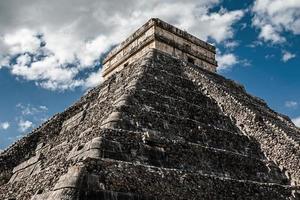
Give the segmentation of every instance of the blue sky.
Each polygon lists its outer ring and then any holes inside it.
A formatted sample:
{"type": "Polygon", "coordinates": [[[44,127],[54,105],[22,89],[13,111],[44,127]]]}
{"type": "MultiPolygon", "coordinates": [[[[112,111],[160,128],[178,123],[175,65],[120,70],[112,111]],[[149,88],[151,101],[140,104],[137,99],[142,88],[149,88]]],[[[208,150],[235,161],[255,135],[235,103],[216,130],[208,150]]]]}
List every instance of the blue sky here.
{"type": "Polygon", "coordinates": [[[217,48],[217,59],[220,65],[218,73],[234,80],[244,85],[249,93],[264,99],[273,110],[287,115],[300,127],[300,0],[255,0],[251,1],[215,0],[190,0],[186,1],[172,0],[159,1],[155,0],[129,0],[126,4],[118,0],[102,1],[90,0],[88,4],[83,0],[37,1],[31,0],[27,1],[11,0],[12,1],[0,1],[0,149],[4,149],[18,139],[28,133],[35,127],[54,114],[62,111],[81,97],[88,89],[101,83],[101,60],[107,51],[152,17],[158,17],[190,32],[200,38],[214,44],[217,48]]]}

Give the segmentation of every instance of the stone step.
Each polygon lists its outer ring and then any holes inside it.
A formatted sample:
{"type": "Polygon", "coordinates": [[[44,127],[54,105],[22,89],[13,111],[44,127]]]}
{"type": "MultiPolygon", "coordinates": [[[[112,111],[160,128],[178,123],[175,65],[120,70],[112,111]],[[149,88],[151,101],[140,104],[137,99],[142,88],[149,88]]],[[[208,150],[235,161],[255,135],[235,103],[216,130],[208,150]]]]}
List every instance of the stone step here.
{"type": "Polygon", "coordinates": [[[203,171],[212,174],[218,174],[239,179],[246,179],[264,182],[288,183],[288,180],[276,165],[270,161],[255,158],[245,155],[222,149],[215,148],[181,140],[168,139],[156,133],[146,132],[133,132],[108,129],[100,133],[100,137],[96,137],[84,144],[74,146],[67,157],[68,160],[80,160],[85,157],[100,158],[109,158],[117,160],[121,160],[131,162],[142,163],[154,166],[169,168],[173,168],[191,171],[203,171]]]}
{"type": "Polygon", "coordinates": [[[189,118],[196,119],[204,115],[219,115],[220,110],[215,104],[211,104],[209,101],[203,102],[200,104],[194,104],[190,102],[185,100],[164,95],[148,90],[136,90],[133,95],[128,98],[127,105],[138,106],[142,106],[146,109],[150,109],[158,111],[189,118]]]}
{"type": "Polygon", "coordinates": [[[150,143],[154,143],[159,146],[159,145],[163,145],[165,141],[182,141],[186,142],[195,143],[203,146],[207,146],[219,149],[223,149],[234,153],[241,154],[251,157],[256,158],[263,158],[264,155],[257,148],[258,144],[246,136],[223,130],[217,129],[207,126],[202,126],[198,128],[200,129],[194,131],[178,132],[178,134],[169,133],[165,131],[163,132],[152,130],[150,129],[142,131],[132,131],[113,129],[105,129],[99,133],[109,140],[114,140],[114,137],[126,140],[127,137],[144,137],[144,140],[150,143]]]}
{"type": "MultiPolygon", "coordinates": [[[[208,126],[202,123],[195,123],[190,122],[188,127],[181,126],[181,128],[176,127],[176,124],[170,124],[162,120],[158,122],[148,122],[153,126],[147,126],[146,120],[145,124],[137,120],[131,122],[131,124],[138,124],[144,127],[138,130],[142,132],[147,132],[154,133],[151,135],[156,135],[156,137],[163,137],[168,138],[171,140],[183,140],[191,142],[200,144],[204,146],[209,146],[220,149],[223,149],[237,153],[246,155],[250,157],[263,158],[264,154],[260,150],[258,143],[254,140],[244,135],[237,134],[233,132],[229,132],[225,130],[221,129],[217,129],[212,126],[208,126]]],[[[133,128],[127,128],[131,125],[126,125],[126,121],[124,120],[115,123],[121,123],[121,125],[115,125],[116,128],[122,128],[126,127],[125,131],[126,130],[136,130],[133,128]]],[[[180,124],[188,123],[188,121],[178,120],[176,121],[180,124]]]]}
{"type": "Polygon", "coordinates": [[[114,126],[117,128],[128,130],[145,130],[149,129],[164,132],[168,132],[174,134],[178,134],[178,132],[184,133],[194,131],[201,129],[201,127],[210,126],[215,129],[220,129],[231,132],[241,132],[234,124],[230,122],[228,117],[223,115],[214,115],[204,116],[200,121],[192,119],[152,110],[141,110],[134,107],[128,107],[124,106],[117,109],[116,108],[116,112],[111,113],[109,117],[104,121],[102,125],[105,129],[105,127],[114,126]],[[117,122],[112,124],[108,122],[117,122]],[[105,126],[103,125],[108,124],[105,126]]]}
{"type": "MultiPolygon", "coordinates": [[[[150,90],[160,94],[165,95],[176,98],[185,100],[189,102],[193,103],[197,105],[201,105],[203,103],[207,104],[207,101],[210,101],[212,106],[214,104],[209,98],[204,96],[200,91],[197,91],[195,87],[189,88],[179,86],[175,84],[170,80],[164,80],[166,79],[161,80],[157,78],[150,75],[147,75],[137,83],[137,90],[150,90]]],[[[217,108],[217,104],[215,104],[216,109],[217,108]]]]}
{"type": "Polygon", "coordinates": [[[86,181],[85,186],[82,190],[86,196],[104,191],[114,191],[117,195],[119,192],[126,193],[132,193],[137,196],[146,197],[155,197],[158,199],[209,199],[215,200],[226,199],[269,199],[286,200],[292,197],[292,192],[296,189],[289,186],[276,184],[253,182],[255,181],[229,179],[231,178],[214,176],[199,172],[188,172],[180,170],[155,167],[144,165],[105,159],[98,160],[90,159],[85,160],[87,174],[85,179],[86,181]]]}
{"type": "Polygon", "coordinates": [[[159,141],[157,140],[153,140],[149,134],[126,133],[126,139],[111,133],[109,138],[113,138],[113,140],[107,139],[105,134],[102,136],[101,153],[103,157],[133,162],[139,162],[148,164],[154,166],[194,171],[202,171],[213,174],[219,174],[239,179],[245,179],[263,182],[273,182],[286,184],[289,182],[287,178],[273,162],[249,157],[245,155],[236,153],[222,149],[219,149],[184,141],[168,140],[163,138],[159,141]]]}
{"type": "MultiPolygon", "coordinates": [[[[197,71],[197,70],[202,72],[200,73],[206,73],[206,76],[210,77],[210,80],[215,80],[210,82],[213,84],[219,83],[218,87],[222,88],[223,90],[235,95],[236,98],[251,106],[264,112],[272,114],[274,117],[274,111],[269,110],[271,109],[265,109],[269,107],[267,107],[266,103],[256,97],[254,97],[246,93],[244,88],[230,80],[224,78],[210,73],[205,70],[197,68],[190,67],[186,67],[184,71],[179,70],[180,72],[179,74],[177,69],[174,74],[173,66],[169,67],[164,65],[163,69],[159,67],[152,68],[154,67],[151,67],[149,76],[154,76],[158,80],[164,80],[173,81],[173,83],[180,87],[184,87],[187,85],[191,85],[191,83],[187,83],[192,81],[192,79],[191,74],[187,75],[186,70],[192,73],[197,71]]],[[[195,79],[200,76],[198,75],[199,71],[194,77],[195,79]]]]}
{"type": "Polygon", "coordinates": [[[123,112],[122,116],[130,118],[137,119],[141,118],[145,115],[159,115],[159,119],[165,119],[167,120],[171,118],[175,118],[178,120],[185,120],[197,123],[204,123],[221,128],[226,128],[229,130],[236,132],[240,132],[238,128],[230,121],[230,118],[218,112],[212,111],[203,112],[205,111],[199,111],[199,113],[194,113],[198,111],[196,111],[190,115],[186,114],[185,116],[184,114],[180,115],[180,113],[165,112],[158,109],[159,110],[152,109],[146,105],[142,104],[141,105],[137,104],[133,105],[124,105],[120,107],[115,109],[118,112],[123,112]]]}

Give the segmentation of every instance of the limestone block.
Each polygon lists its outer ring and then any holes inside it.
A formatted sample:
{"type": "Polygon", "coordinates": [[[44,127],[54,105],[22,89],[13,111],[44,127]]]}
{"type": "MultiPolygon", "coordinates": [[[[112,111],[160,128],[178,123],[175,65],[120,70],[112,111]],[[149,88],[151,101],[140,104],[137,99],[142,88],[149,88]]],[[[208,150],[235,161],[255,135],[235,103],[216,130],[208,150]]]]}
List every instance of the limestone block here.
{"type": "Polygon", "coordinates": [[[11,183],[17,181],[19,181],[26,177],[30,176],[30,175],[39,173],[39,172],[41,169],[40,163],[41,153],[40,153],[44,148],[44,143],[41,143],[37,145],[36,150],[36,155],[32,157],[28,160],[24,162],[20,163],[20,164],[13,168],[13,174],[9,182],[11,183]]]}
{"type": "Polygon", "coordinates": [[[135,79],[133,80],[128,83],[127,84],[127,88],[135,88],[137,83],[139,82],[137,81],[139,80],[135,79]]]}
{"type": "Polygon", "coordinates": [[[39,172],[41,167],[40,166],[39,160],[39,156],[36,156],[22,163],[16,167],[15,167],[13,171],[13,175],[10,180],[9,182],[11,183],[13,182],[22,180],[22,179],[27,177],[33,174],[35,174],[39,172]]]}
{"type": "MultiPolygon", "coordinates": [[[[69,145],[67,141],[65,141],[51,148],[51,151],[57,150],[61,149],[68,148],[69,145]]],[[[50,149],[50,146],[49,147],[50,149]]]]}
{"type": "Polygon", "coordinates": [[[119,120],[120,120],[121,114],[120,112],[113,112],[103,121],[101,126],[106,124],[110,122],[115,122],[119,120]]]}
{"type": "Polygon", "coordinates": [[[37,151],[38,151],[46,144],[43,143],[41,143],[37,145],[36,150],[37,151]]]}
{"type": "Polygon", "coordinates": [[[101,151],[102,137],[97,137],[86,143],[87,144],[77,146],[72,149],[67,158],[68,160],[73,159],[92,158],[101,158],[101,151]]]}
{"type": "Polygon", "coordinates": [[[24,178],[31,175],[34,170],[36,165],[31,165],[27,167],[23,170],[22,171],[22,176],[20,176],[20,179],[24,178]]]}
{"type": "Polygon", "coordinates": [[[41,152],[44,148],[45,144],[43,143],[41,143],[37,145],[36,150],[35,149],[36,154],[40,154],[41,152]]]}
{"type": "Polygon", "coordinates": [[[60,177],[54,188],[54,190],[57,190],[67,188],[75,188],[79,187],[80,178],[82,173],[83,173],[83,168],[79,166],[72,166],[74,167],[70,167],[67,173],[67,174],[64,175],[60,177]]]}
{"type": "Polygon", "coordinates": [[[62,177],[61,177],[59,181],[55,186],[54,190],[56,190],[66,188],[76,188],[79,177],[80,176],[71,175],[73,176],[69,175],[67,175],[62,177]]]}
{"type": "Polygon", "coordinates": [[[13,173],[14,173],[23,169],[38,162],[40,158],[40,154],[37,155],[22,163],[17,166],[13,169],[13,173]]]}
{"type": "Polygon", "coordinates": [[[71,151],[68,156],[67,159],[68,160],[72,159],[78,156],[79,155],[81,155],[85,150],[86,152],[85,145],[78,145],[80,146],[75,146],[71,151]]]}
{"type": "Polygon", "coordinates": [[[93,139],[92,140],[89,144],[89,149],[99,149],[101,146],[102,141],[102,137],[97,137],[93,139]]]}
{"type": "Polygon", "coordinates": [[[102,88],[101,89],[101,90],[98,97],[99,98],[102,96],[106,95],[108,93],[109,89],[108,85],[107,85],[102,88]]]}
{"type": "Polygon", "coordinates": [[[55,185],[53,191],[42,193],[41,194],[39,190],[31,199],[32,200],[69,200],[74,199],[77,189],[80,187],[82,174],[83,172],[83,168],[79,166],[73,166],[71,167],[70,167],[67,173],[59,178],[58,182],[55,185]]]}
{"type": "Polygon", "coordinates": [[[64,122],[62,126],[67,130],[69,130],[80,123],[82,120],[84,116],[85,112],[86,111],[82,111],[78,113],[64,122]]]}
{"type": "Polygon", "coordinates": [[[52,192],[48,192],[40,194],[36,194],[30,199],[33,200],[45,200],[49,197],[52,192]]]}
{"type": "Polygon", "coordinates": [[[114,104],[115,107],[121,107],[127,104],[127,100],[125,99],[120,99],[122,100],[115,101],[114,104]]]}
{"type": "MultiPolygon", "coordinates": [[[[102,97],[97,104],[100,105],[104,102],[106,102],[108,98],[107,97],[107,96],[103,97],[102,97]]],[[[102,96],[100,93],[99,97],[99,99],[101,95],[102,96]]]]}
{"type": "Polygon", "coordinates": [[[91,127],[87,129],[79,135],[79,138],[83,138],[87,136],[93,129],[91,127]]]}
{"type": "Polygon", "coordinates": [[[127,95],[122,95],[122,96],[118,98],[118,99],[114,101],[113,105],[116,107],[120,107],[124,105],[126,105],[126,104],[128,97],[127,95]]]}
{"type": "Polygon", "coordinates": [[[9,183],[13,183],[18,175],[18,173],[14,173],[11,177],[9,181],[9,183]]]}

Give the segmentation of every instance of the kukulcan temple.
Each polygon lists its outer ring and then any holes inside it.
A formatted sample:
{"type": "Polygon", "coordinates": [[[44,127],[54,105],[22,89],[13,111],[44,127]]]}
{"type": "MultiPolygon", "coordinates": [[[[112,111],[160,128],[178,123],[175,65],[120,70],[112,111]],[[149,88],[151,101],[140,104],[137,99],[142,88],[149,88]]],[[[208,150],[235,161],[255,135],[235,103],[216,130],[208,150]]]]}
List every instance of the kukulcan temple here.
{"type": "Polygon", "coordinates": [[[218,74],[215,56],[215,47],[204,41],[159,19],[151,19],[109,53],[103,62],[103,82],[83,96],[74,104],[62,112],[55,115],[12,145],[0,154],[0,199],[7,200],[235,200],[300,200],[300,129],[295,126],[288,117],[270,109],[264,100],[247,93],[243,86],[218,74]]]}

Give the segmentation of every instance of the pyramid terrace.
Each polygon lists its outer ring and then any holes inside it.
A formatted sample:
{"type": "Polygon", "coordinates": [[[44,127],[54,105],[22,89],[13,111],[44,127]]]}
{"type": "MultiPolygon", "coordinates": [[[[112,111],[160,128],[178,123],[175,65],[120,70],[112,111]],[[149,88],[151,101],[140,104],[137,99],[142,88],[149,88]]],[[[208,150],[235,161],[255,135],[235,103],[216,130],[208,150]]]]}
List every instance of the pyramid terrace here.
{"type": "Polygon", "coordinates": [[[151,49],[156,49],[180,59],[213,72],[215,72],[217,67],[217,63],[215,59],[215,47],[199,39],[194,36],[167,23],[157,18],[152,18],[145,24],[131,35],[124,41],[110,52],[104,60],[103,63],[104,69],[103,74],[104,80],[116,72],[121,70],[128,65],[144,55],[151,49]]]}

